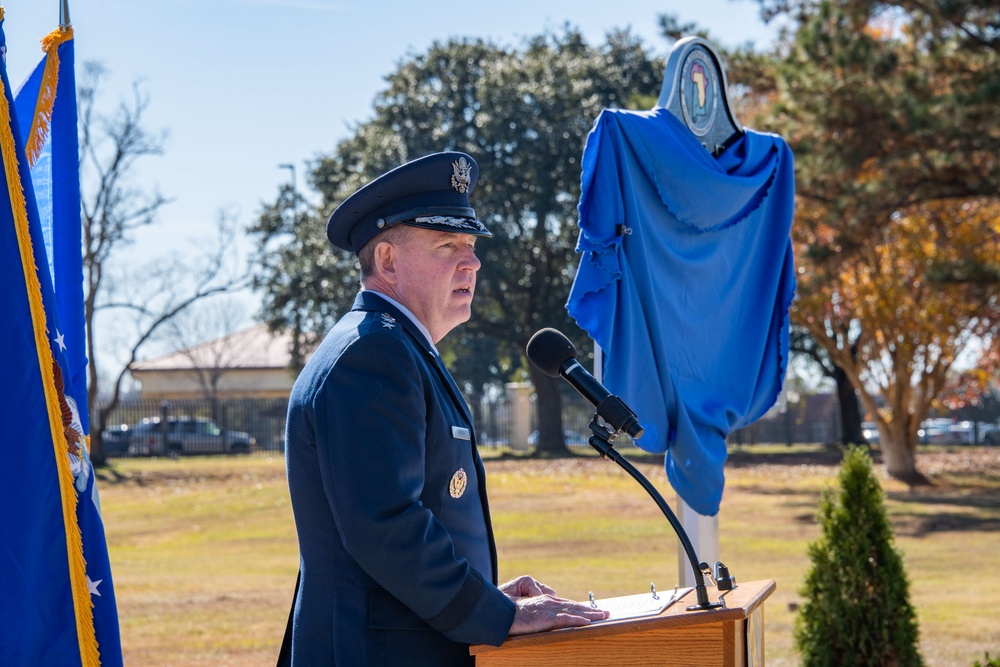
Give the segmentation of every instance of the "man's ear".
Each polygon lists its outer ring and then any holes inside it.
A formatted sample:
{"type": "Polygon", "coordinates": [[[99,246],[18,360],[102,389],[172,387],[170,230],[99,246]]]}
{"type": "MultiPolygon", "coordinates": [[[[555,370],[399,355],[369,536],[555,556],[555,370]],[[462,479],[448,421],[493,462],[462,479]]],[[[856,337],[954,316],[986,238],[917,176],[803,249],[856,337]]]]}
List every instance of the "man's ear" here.
{"type": "Polygon", "coordinates": [[[378,242],[374,250],[374,261],[376,273],[391,283],[395,282],[397,251],[396,247],[390,242],[386,241],[378,242]]]}

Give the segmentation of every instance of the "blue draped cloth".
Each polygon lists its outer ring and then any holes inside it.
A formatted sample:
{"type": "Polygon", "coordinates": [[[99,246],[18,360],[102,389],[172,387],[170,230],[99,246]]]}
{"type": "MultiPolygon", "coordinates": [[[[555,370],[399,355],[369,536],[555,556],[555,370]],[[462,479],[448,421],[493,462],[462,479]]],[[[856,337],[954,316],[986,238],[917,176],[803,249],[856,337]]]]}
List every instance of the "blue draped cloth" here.
{"type": "Polygon", "coordinates": [[[603,382],[634,410],[647,432],[635,443],[646,451],[665,454],[667,478],[687,505],[703,515],[717,514],[723,493],[727,433],[757,420],[773,405],[781,389],[788,357],[788,309],[794,295],[795,281],[790,231],[794,205],[793,155],[780,136],[749,131],[716,159],[676,117],[663,108],[644,112],[605,109],[597,120],[584,150],[577,250],[583,254],[567,306],[569,313],[604,351],[603,382]]]}

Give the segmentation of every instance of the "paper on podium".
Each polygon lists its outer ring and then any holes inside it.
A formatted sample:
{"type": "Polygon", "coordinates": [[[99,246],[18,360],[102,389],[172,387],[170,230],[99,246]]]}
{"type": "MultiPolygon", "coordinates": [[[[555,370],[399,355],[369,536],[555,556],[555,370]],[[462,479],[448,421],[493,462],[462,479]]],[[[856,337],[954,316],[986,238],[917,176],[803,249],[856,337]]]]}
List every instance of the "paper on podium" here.
{"type": "Polygon", "coordinates": [[[611,615],[602,621],[592,621],[592,623],[657,615],[694,588],[686,587],[684,588],[676,588],[669,593],[652,591],[645,593],[600,599],[594,599],[591,593],[591,603],[594,607],[608,611],[611,615]]]}

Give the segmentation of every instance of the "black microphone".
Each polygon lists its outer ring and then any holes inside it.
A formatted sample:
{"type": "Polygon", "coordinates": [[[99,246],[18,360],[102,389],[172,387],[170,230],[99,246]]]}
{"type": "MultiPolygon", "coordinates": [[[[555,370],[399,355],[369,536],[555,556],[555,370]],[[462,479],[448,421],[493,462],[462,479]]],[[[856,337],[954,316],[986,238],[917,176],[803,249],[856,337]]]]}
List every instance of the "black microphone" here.
{"type": "Polygon", "coordinates": [[[537,331],[528,342],[526,350],[527,357],[540,371],[552,377],[562,376],[586,399],[597,408],[597,413],[615,432],[623,431],[635,439],[640,438],[644,431],[632,410],[618,397],[612,394],[578,362],[576,347],[567,337],[556,329],[547,328],[537,331]]]}
{"type": "MultiPolygon", "coordinates": [[[[588,441],[603,457],[611,459],[632,476],[654,500],[674,529],[690,562],[694,576],[697,604],[686,607],[690,611],[711,609],[721,607],[723,603],[709,601],[703,570],[709,567],[699,561],[691,541],[679,520],[653,485],[623,456],[615,450],[609,439],[615,432],[623,430],[634,438],[640,437],[644,430],[631,410],[617,397],[613,395],[577,362],[577,349],[566,336],[554,329],[546,328],[535,333],[529,341],[526,351],[529,360],[542,372],[552,377],[562,376],[581,394],[597,408],[597,415],[603,419],[606,425],[599,424],[595,415],[590,425],[593,435],[588,441]]],[[[731,584],[733,580],[726,572],[726,584],[731,584]]]]}

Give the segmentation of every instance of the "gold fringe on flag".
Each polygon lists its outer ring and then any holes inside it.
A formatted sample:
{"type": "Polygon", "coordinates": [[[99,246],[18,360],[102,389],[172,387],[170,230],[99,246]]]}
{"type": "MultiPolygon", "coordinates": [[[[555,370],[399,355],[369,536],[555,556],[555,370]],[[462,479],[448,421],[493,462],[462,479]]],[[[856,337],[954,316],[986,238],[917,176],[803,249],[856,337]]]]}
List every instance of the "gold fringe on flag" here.
{"type": "Polygon", "coordinates": [[[29,167],[33,167],[40,155],[49,133],[58,81],[59,62],[58,47],[63,43],[73,38],[73,31],[71,27],[55,29],[41,40],[42,48],[46,55],[46,60],[40,88],[29,134],[25,146],[29,167]]]}
{"type": "MultiPolygon", "coordinates": [[[[62,502],[62,509],[68,558],[68,569],[73,599],[82,667],[100,667],[100,656],[94,628],[93,606],[87,581],[82,536],[76,516],[77,496],[67,454],[68,448],[53,372],[53,357],[48,336],[47,324],[30,236],[25,197],[19,174],[15,140],[11,125],[11,112],[2,82],[0,82],[0,147],[19,248],[32,319],[35,343],[46,403],[62,502]]],[[[0,20],[4,16],[0,8],[0,20]]]]}

